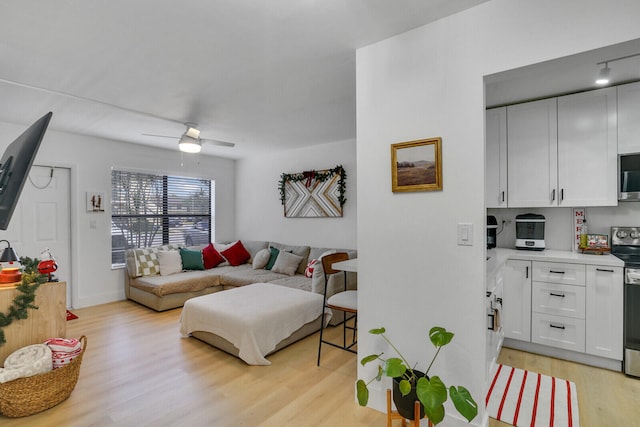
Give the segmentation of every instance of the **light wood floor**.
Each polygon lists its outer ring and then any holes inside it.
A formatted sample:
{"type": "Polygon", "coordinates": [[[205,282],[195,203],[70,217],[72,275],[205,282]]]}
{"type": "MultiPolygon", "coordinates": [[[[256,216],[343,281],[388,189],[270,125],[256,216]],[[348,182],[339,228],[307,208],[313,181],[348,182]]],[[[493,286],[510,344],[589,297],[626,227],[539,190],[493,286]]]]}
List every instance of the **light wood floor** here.
{"type": "MultiPolygon", "coordinates": [[[[321,368],[316,367],[317,333],[269,357],[272,366],[248,366],[243,362],[193,338],[183,339],[179,336],[179,309],[158,313],[128,301],[122,301],[73,311],[80,317],[68,323],[68,337],[88,336],[88,345],[77,386],[68,400],[50,410],[29,417],[12,419],[0,416],[0,425],[4,427],[24,426],[97,427],[126,426],[214,426],[218,427],[237,426],[386,426],[386,415],[371,409],[359,407],[354,401],[353,386],[356,376],[356,355],[324,346],[321,368]]],[[[504,348],[499,361],[506,364],[572,380],[578,386],[581,426],[640,426],[640,381],[628,378],[621,374],[504,348]]],[[[492,419],[490,426],[507,426],[492,419]]]]}

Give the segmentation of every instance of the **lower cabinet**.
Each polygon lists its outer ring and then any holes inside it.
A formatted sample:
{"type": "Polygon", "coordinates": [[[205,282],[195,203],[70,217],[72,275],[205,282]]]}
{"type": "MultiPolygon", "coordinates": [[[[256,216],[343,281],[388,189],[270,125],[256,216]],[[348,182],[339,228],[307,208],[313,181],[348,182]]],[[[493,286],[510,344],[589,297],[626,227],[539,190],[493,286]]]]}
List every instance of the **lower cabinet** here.
{"type": "Polygon", "coordinates": [[[507,260],[504,267],[503,274],[502,322],[504,331],[504,337],[526,341],[530,341],[531,337],[531,289],[532,283],[531,276],[531,261],[515,260],[507,260]]]}
{"type": "Polygon", "coordinates": [[[621,361],[623,356],[623,268],[595,265],[538,261],[506,260],[503,272],[503,325],[505,338],[509,338],[606,358],[621,361]]]}
{"type": "Polygon", "coordinates": [[[586,265],[586,272],[586,353],[618,360],[623,360],[623,268],[616,267],[586,265]]]}

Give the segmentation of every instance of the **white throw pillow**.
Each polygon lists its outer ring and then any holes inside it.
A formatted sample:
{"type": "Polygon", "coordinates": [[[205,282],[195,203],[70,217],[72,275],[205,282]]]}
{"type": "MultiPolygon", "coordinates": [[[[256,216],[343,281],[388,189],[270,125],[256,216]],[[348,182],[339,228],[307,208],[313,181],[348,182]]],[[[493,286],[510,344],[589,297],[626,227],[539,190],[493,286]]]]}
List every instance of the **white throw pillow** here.
{"type": "Polygon", "coordinates": [[[263,249],[259,251],[258,251],[254,257],[252,265],[252,268],[255,270],[264,268],[268,262],[270,258],[271,253],[269,249],[263,249]]]}
{"type": "Polygon", "coordinates": [[[182,271],[182,263],[181,259],[180,252],[176,250],[169,250],[167,251],[161,250],[157,252],[161,276],[164,276],[177,273],[182,271]]]}
{"type": "Polygon", "coordinates": [[[280,251],[274,265],[271,270],[273,272],[284,274],[291,276],[295,274],[298,267],[303,258],[304,257],[295,254],[284,251],[280,251]]]}

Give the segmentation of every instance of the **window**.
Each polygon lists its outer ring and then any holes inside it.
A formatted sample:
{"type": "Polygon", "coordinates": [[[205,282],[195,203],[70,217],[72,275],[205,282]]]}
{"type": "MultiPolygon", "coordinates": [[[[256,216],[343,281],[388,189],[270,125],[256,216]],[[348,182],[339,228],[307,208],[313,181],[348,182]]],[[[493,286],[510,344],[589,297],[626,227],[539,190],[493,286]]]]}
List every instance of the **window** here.
{"type": "Polygon", "coordinates": [[[209,180],[112,170],[111,225],[112,249],[112,267],[124,266],[125,258],[124,252],[128,248],[156,246],[170,243],[185,246],[205,244],[214,240],[215,211],[214,207],[215,193],[215,182],[209,180]]]}

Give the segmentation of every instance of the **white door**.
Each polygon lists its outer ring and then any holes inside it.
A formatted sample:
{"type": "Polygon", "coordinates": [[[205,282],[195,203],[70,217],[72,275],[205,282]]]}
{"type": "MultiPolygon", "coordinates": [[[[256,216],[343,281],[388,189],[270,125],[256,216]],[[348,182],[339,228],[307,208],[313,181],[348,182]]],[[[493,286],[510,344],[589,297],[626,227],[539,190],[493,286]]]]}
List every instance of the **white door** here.
{"type": "MultiPolygon", "coordinates": [[[[8,240],[19,256],[42,259],[42,252],[48,248],[58,263],[58,270],[54,274],[56,278],[67,283],[67,306],[72,307],[71,292],[71,252],[70,219],[70,169],[64,168],[34,165],[30,171],[29,178],[24,186],[17,205],[6,231],[0,231],[0,239],[8,240]]],[[[4,249],[6,243],[0,243],[0,250],[4,249]]]]}
{"type": "Polygon", "coordinates": [[[507,115],[506,106],[494,109],[490,109],[486,111],[486,154],[485,189],[486,207],[490,208],[507,207],[507,115]]]}
{"type": "Polygon", "coordinates": [[[502,314],[502,321],[505,337],[529,342],[531,339],[531,302],[532,276],[531,261],[517,260],[507,260],[503,272],[503,291],[502,314]]]}
{"type": "Polygon", "coordinates": [[[608,88],[559,97],[558,102],[558,185],[561,194],[559,206],[617,206],[617,146],[616,87],[608,88]]]}
{"type": "Polygon", "coordinates": [[[508,187],[508,207],[537,207],[556,206],[558,202],[557,179],[557,110],[556,97],[539,101],[530,102],[507,107],[508,187]]]}

